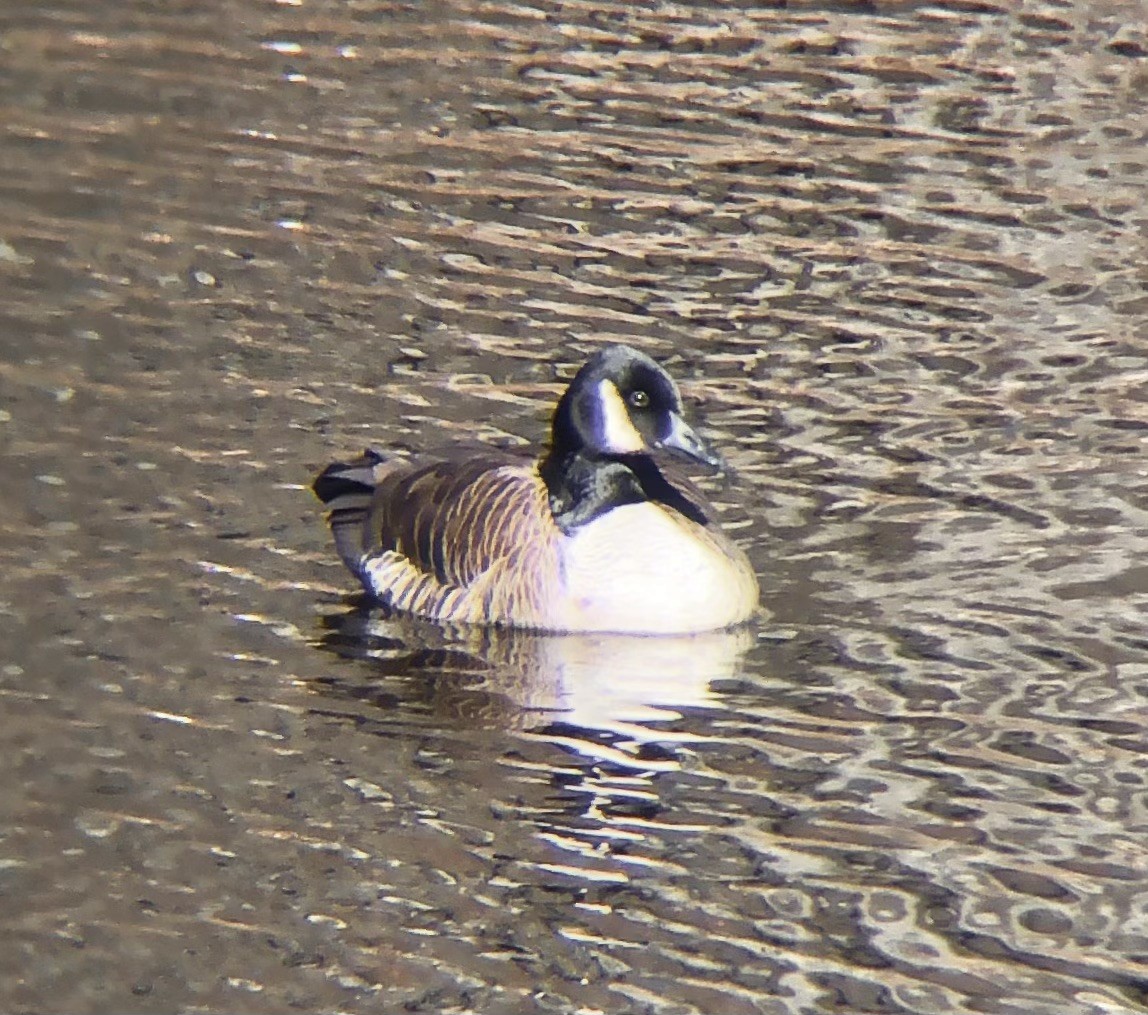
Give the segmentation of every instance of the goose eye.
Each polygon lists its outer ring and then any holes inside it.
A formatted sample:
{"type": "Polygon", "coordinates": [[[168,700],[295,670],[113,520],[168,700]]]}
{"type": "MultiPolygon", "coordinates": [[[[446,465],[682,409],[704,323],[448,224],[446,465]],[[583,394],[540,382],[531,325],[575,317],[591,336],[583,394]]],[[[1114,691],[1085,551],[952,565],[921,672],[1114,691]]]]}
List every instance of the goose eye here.
{"type": "Polygon", "coordinates": [[[648,407],[650,403],[650,399],[649,395],[645,390],[637,389],[629,393],[627,399],[630,405],[635,408],[642,409],[648,407]]]}

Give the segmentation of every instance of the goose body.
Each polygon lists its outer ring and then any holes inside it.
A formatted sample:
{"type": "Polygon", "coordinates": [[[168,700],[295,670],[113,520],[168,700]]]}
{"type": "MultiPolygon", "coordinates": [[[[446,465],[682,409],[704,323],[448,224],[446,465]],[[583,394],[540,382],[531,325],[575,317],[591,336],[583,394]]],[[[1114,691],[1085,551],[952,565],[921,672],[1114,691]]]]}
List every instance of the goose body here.
{"type": "Polygon", "coordinates": [[[556,632],[613,632],[637,634],[681,634],[726,628],[749,620],[758,605],[758,583],[746,555],[718,528],[711,505],[671,464],[654,456],[665,448],[713,464],[716,460],[681,416],[681,400],[673,381],[651,358],[626,346],[610,346],[596,354],[578,372],[556,408],[549,451],[537,462],[494,449],[466,458],[409,463],[369,451],[354,461],[330,465],[315,481],[314,490],[327,506],[337,550],[365,588],[392,609],[444,622],[506,626],[556,632]]]}

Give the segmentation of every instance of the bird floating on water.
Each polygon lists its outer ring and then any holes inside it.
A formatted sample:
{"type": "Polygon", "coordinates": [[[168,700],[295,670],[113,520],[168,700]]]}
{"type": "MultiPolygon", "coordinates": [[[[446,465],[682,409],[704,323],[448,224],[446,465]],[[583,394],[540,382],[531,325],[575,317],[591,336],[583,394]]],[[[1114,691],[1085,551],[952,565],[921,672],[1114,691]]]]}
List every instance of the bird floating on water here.
{"type": "Polygon", "coordinates": [[[756,610],[760,589],[746,554],[719,528],[713,506],[661,452],[671,451],[714,467],[721,462],[684,418],[680,393],[670,375],[650,357],[626,345],[610,345],[595,353],[579,370],[556,405],[549,448],[536,460],[493,448],[472,456],[409,461],[369,450],[355,460],[330,464],[312,485],[326,507],[338,554],[367,590],[390,609],[440,622],[501,626],[562,633],[686,634],[730,627],[748,621],[756,610]]]}

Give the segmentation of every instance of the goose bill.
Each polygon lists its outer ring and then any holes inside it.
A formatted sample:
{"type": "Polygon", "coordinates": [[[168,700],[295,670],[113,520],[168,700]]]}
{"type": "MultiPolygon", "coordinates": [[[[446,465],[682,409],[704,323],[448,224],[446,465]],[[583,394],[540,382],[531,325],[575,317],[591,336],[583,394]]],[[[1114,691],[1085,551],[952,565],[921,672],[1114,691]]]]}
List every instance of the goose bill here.
{"type": "Polygon", "coordinates": [[[712,450],[701,436],[677,413],[672,413],[671,418],[671,427],[669,433],[658,441],[656,446],[662,448],[676,450],[694,459],[716,468],[722,464],[721,458],[712,450]]]}

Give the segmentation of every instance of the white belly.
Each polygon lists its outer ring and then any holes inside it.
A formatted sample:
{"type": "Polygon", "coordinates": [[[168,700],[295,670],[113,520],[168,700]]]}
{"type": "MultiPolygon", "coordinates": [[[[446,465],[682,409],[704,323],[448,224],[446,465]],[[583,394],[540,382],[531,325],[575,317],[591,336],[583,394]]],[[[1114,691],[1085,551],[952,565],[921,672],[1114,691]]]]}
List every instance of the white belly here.
{"type": "Polygon", "coordinates": [[[563,599],[555,605],[555,626],[568,631],[603,631],[658,634],[697,632],[727,627],[748,620],[758,604],[757,581],[747,560],[734,547],[722,545],[652,502],[617,507],[561,542],[563,599]]]}

